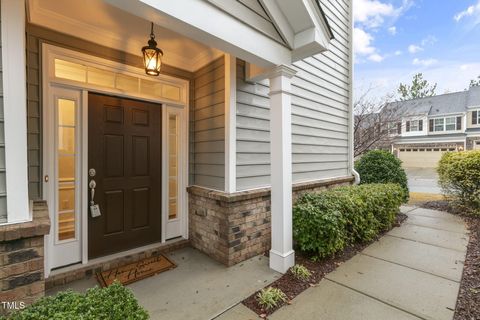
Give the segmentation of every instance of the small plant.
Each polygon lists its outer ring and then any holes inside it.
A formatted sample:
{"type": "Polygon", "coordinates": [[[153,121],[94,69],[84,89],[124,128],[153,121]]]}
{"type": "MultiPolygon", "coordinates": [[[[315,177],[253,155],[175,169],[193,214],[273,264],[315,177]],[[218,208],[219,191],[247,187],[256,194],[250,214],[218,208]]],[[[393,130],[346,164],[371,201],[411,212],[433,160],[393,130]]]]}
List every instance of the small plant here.
{"type": "Polygon", "coordinates": [[[257,301],[261,307],[267,310],[277,307],[280,302],[286,302],[287,300],[287,296],[280,289],[271,287],[267,287],[269,288],[262,289],[257,295],[257,301]]]}
{"type": "Polygon", "coordinates": [[[312,273],[304,266],[299,264],[295,264],[294,266],[290,268],[291,273],[295,276],[294,277],[300,280],[306,281],[307,280],[311,277],[312,273]]]}

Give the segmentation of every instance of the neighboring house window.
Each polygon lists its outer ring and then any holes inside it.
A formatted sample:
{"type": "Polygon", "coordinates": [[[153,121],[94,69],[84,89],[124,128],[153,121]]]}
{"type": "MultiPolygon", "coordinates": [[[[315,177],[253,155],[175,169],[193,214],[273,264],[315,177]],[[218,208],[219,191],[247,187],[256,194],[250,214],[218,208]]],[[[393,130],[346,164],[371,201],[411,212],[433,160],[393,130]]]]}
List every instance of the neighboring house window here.
{"type": "Polygon", "coordinates": [[[434,130],[435,132],[444,131],[444,124],[445,120],[444,118],[440,118],[438,119],[434,119],[434,130]]]}
{"type": "Polygon", "coordinates": [[[462,117],[445,117],[447,118],[442,118],[430,119],[429,122],[429,131],[431,132],[435,132],[452,131],[461,130],[462,126],[462,117]]]}
{"type": "Polygon", "coordinates": [[[406,131],[409,132],[423,131],[423,120],[414,120],[412,121],[407,121],[406,124],[406,131]]]}
{"type": "Polygon", "coordinates": [[[478,111],[473,111],[472,114],[472,125],[475,125],[480,124],[480,111],[476,110],[478,111]]]}
{"type": "Polygon", "coordinates": [[[389,134],[392,135],[401,134],[401,122],[391,122],[388,124],[389,134]]]}
{"type": "Polygon", "coordinates": [[[445,130],[448,131],[452,131],[456,130],[456,118],[454,117],[448,117],[450,118],[446,118],[445,122],[446,124],[445,130]]]}

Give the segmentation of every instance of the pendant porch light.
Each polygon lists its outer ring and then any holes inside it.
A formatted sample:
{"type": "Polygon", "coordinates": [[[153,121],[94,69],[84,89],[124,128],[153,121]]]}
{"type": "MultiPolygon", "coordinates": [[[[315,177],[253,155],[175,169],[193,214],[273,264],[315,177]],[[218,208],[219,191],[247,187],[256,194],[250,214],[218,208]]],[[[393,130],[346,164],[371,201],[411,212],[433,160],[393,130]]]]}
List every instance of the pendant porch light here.
{"type": "Polygon", "coordinates": [[[157,43],[155,40],[155,36],[153,30],[154,25],[152,21],[151,26],[150,38],[148,41],[148,45],[142,48],[143,59],[146,75],[158,76],[160,73],[161,65],[162,63],[163,51],[157,47],[157,43]]]}

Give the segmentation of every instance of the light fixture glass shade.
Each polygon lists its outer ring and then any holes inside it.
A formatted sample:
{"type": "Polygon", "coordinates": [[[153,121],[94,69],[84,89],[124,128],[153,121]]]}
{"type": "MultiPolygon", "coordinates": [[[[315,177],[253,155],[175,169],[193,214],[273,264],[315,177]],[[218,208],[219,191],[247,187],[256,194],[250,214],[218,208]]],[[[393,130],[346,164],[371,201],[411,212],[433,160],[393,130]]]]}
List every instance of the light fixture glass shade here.
{"type": "Polygon", "coordinates": [[[157,43],[155,40],[155,36],[153,33],[153,22],[152,24],[152,28],[150,36],[150,40],[148,41],[148,45],[142,48],[143,60],[146,74],[154,76],[159,76],[162,63],[163,51],[157,47],[157,43]]]}

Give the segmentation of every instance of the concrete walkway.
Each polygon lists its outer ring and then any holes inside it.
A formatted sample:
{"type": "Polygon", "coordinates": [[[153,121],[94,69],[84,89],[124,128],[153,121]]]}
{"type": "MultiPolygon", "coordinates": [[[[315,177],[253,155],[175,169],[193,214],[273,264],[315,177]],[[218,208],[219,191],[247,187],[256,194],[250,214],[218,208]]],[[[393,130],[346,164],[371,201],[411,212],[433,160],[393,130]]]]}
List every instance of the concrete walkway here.
{"type": "MultiPolygon", "coordinates": [[[[308,289],[294,299],[291,305],[286,306],[275,312],[269,319],[276,320],[309,319],[340,320],[382,320],[386,319],[399,320],[429,319],[436,320],[451,320],[453,316],[461,278],[468,240],[468,235],[463,221],[459,218],[442,212],[412,207],[403,207],[402,211],[407,214],[408,218],[401,227],[395,228],[379,240],[326,276],[317,286],[308,289]]],[[[251,311],[240,303],[216,319],[225,320],[242,320],[259,318],[251,311]]]]}

